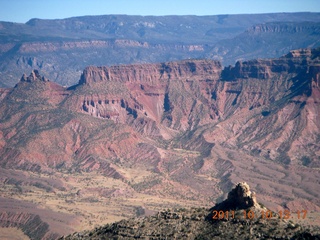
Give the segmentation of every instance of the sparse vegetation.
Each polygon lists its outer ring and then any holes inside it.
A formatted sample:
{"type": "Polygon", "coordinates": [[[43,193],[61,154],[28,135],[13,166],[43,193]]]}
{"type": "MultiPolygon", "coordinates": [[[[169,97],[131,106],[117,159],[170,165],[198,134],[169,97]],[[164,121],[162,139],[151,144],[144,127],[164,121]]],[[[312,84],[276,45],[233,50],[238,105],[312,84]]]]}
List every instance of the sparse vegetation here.
{"type": "Polygon", "coordinates": [[[313,161],[309,158],[311,157],[303,156],[301,159],[302,165],[306,166],[310,166],[308,165],[313,161]]]}

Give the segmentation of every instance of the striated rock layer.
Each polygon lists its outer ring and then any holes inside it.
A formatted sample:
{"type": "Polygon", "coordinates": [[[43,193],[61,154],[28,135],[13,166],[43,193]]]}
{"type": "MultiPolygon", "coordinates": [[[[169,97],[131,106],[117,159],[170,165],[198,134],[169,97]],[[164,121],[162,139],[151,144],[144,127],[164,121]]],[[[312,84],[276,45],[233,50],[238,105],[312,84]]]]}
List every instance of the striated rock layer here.
{"type": "Polygon", "coordinates": [[[222,67],[219,61],[203,60],[187,60],[179,62],[173,62],[157,64],[129,65],[124,65],[108,67],[89,67],[85,69],[78,84],[85,84],[89,85],[100,82],[109,81],[130,82],[151,83],[155,83],[172,79],[177,80],[199,79],[202,80],[208,79],[209,80],[217,80],[220,75],[222,67]]]}
{"type": "MultiPolygon", "coordinates": [[[[43,239],[45,235],[48,231],[49,225],[46,223],[41,221],[40,217],[37,215],[30,214],[26,213],[22,213],[2,212],[0,215],[0,226],[3,227],[16,227],[21,228],[26,235],[34,239],[43,239]]],[[[57,233],[56,236],[57,238],[57,233]]],[[[53,237],[55,236],[50,236],[53,237]]]]}

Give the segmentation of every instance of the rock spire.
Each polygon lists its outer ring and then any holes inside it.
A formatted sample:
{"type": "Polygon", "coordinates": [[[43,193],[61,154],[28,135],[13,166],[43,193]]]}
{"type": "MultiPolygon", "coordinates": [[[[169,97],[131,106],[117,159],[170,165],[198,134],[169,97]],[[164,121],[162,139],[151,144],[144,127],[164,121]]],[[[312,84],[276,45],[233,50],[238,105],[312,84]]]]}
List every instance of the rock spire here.
{"type": "Polygon", "coordinates": [[[249,185],[245,182],[241,182],[236,185],[234,189],[231,190],[228,194],[228,195],[227,199],[213,207],[214,209],[219,210],[236,210],[241,209],[258,208],[256,209],[261,208],[256,199],[255,193],[250,191],[250,189],[249,185]]]}
{"type": "Polygon", "coordinates": [[[29,76],[28,75],[28,78],[26,74],[22,74],[24,75],[22,76],[20,81],[23,82],[33,82],[37,81],[48,82],[49,80],[47,78],[43,77],[40,75],[38,70],[33,70],[29,76]]]}

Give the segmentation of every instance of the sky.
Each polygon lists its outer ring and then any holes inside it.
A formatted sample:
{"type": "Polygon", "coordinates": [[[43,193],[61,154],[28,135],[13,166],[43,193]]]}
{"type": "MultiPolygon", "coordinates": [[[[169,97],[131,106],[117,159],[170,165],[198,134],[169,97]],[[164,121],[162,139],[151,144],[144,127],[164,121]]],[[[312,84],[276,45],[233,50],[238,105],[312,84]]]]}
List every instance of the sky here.
{"type": "Polygon", "coordinates": [[[59,19],[77,16],[92,15],[121,14],[134,15],[206,15],[229,14],[260,13],[287,12],[320,12],[320,0],[0,0],[0,21],[4,21],[24,23],[32,18],[51,19],[59,19]]]}

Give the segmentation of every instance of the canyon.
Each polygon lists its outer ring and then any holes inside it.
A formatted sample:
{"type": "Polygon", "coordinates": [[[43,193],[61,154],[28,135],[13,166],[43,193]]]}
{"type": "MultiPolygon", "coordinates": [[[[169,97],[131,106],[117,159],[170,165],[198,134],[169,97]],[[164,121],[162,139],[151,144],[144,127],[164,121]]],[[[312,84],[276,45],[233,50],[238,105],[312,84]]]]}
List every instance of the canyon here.
{"type": "Polygon", "coordinates": [[[199,207],[212,206],[223,199],[235,183],[245,181],[249,184],[263,204],[274,211],[285,209],[292,211],[307,210],[309,218],[299,223],[320,225],[318,218],[320,207],[319,195],[320,123],[318,119],[320,110],[320,48],[293,50],[279,58],[239,61],[233,66],[224,67],[220,61],[209,59],[191,59],[167,62],[108,66],[89,66],[84,69],[76,85],[64,87],[41,75],[41,71],[33,70],[30,75],[23,75],[14,88],[0,88],[0,187],[1,204],[0,227],[18,227],[31,237],[36,235],[27,231],[27,226],[40,225],[41,229],[36,233],[39,238],[49,239],[135,216],[149,216],[164,208],[199,207]]]}
{"type": "Polygon", "coordinates": [[[212,59],[219,60],[223,66],[234,65],[236,61],[260,58],[274,58],[279,57],[294,49],[319,47],[320,13],[302,13],[243,14],[239,15],[189,16],[139,16],[117,15],[87,16],[53,20],[39,19],[31,19],[25,23],[0,22],[0,87],[13,87],[19,80],[23,73],[28,73],[35,69],[41,70],[42,74],[49,79],[63,86],[71,86],[76,84],[81,75],[84,68],[91,65],[100,66],[141,63],[153,63],[175,61],[186,59],[212,59]]]}

